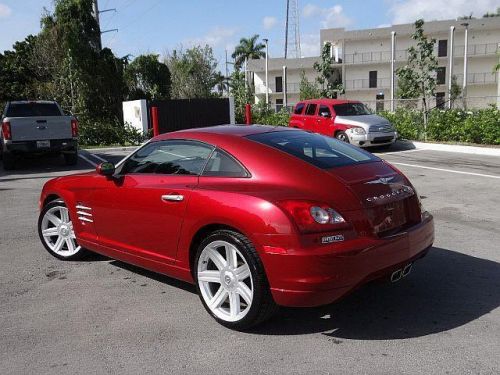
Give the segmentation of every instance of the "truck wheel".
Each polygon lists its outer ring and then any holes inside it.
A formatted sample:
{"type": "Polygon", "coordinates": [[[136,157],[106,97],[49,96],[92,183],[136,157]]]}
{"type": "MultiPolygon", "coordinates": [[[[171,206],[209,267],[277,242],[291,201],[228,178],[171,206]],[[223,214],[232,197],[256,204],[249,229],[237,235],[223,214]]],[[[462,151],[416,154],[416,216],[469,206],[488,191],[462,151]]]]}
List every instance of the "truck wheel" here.
{"type": "Polygon", "coordinates": [[[339,131],[335,134],[335,138],[343,142],[349,143],[349,139],[347,135],[344,131],[339,131]]]}
{"type": "Polygon", "coordinates": [[[68,165],[76,165],[78,160],[78,153],[76,152],[72,153],[66,153],[64,154],[65,164],[68,165]]]}
{"type": "Polygon", "coordinates": [[[9,152],[3,152],[2,157],[3,155],[3,166],[4,170],[12,170],[15,168],[15,164],[16,160],[14,155],[13,155],[9,152]]]}

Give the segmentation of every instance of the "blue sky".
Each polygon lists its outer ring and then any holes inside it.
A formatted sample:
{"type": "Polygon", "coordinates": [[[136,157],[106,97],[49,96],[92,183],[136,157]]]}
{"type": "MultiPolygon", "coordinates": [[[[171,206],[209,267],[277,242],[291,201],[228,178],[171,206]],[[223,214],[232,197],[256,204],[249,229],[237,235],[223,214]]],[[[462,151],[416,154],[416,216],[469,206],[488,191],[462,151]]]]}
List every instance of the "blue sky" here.
{"type": "MultiPolygon", "coordinates": [[[[101,14],[101,30],[118,28],[120,32],[103,34],[103,45],[112,48],[116,55],[123,56],[129,54],[136,55],[149,52],[163,55],[168,51],[180,46],[189,47],[195,44],[211,44],[218,60],[223,61],[225,49],[232,50],[240,38],[257,34],[270,40],[270,57],[280,57],[283,53],[285,0],[183,0],[99,0],[100,9],[116,8],[118,12],[101,14]]],[[[370,28],[399,23],[412,22],[421,16],[428,20],[454,18],[466,14],[479,16],[500,6],[500,0],[447,0],[445,7],[442,1],[434,0],[353,0],[347,1],[299,0],[301,39],[302,53],[306,56],[317,55],[319,48],[319,29],[330,27],[345,27],[349,29],[370,28]]],[[[11,48],[13,42],[24,39],[27,35],[39,32],[39,20],[44,8],[52,9],[52,0],[0,0],[0,51],[11,48]]]]}

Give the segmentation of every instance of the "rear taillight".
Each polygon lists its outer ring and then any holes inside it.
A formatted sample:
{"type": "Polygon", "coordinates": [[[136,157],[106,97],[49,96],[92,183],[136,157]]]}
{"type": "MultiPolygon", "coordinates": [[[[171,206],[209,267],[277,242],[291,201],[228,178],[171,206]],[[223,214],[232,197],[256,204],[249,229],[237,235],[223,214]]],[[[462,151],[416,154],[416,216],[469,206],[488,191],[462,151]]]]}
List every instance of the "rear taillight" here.
{"type": "Polygon", "coordinates": [[[288,200],[277,203],[295,222],[300,232],[307,233],[322,232],[334,230],[346,226],[346,221],[339,213],[327,205],[309,201],[295,200],[288,200]]]}
{"type": "Polygon", "coordinates": [[[71,122],[72,137],[77,137],[78,135],[78,121],[76,119],[72,119],[71,122]]]}
{"type": "Polygon", "coordinates": [[[11,131],[11,126],[10,122],[6,121],[5,120],[2,124],[2,128],[3,138],[6,140],[11,140],[12,136],[11,131]]]}

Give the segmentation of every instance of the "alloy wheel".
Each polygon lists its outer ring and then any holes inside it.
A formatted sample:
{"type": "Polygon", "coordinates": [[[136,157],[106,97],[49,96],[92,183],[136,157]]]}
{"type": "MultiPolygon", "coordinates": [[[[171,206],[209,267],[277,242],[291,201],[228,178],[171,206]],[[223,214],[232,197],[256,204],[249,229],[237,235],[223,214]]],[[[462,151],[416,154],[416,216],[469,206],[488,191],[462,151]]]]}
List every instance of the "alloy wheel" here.
{"type": "Polygon", "coordinates": [[[245,317],[251,308],[254,295],[254,288],[252,276],[248,263],[236,246],[226,241],[218,240],[210,243],[203,249],[198,260],[197,271],[197,278],[198,284],[202,297],[208,308],[215,316],[222,320],[229,322],[235,322],[239,321],[245,317]]]}
{"type": "Polygon", "coordinates": [[[77,243],[75,234],[73,229],[73,225],[70,219],[68,209],[62,205],[58,205],[51,208],[46,211],[42,219],[41,226],[41,236],[50,250],[61,257],[69,257],[74,255],[80,251],[81,247],[77,243]]]}

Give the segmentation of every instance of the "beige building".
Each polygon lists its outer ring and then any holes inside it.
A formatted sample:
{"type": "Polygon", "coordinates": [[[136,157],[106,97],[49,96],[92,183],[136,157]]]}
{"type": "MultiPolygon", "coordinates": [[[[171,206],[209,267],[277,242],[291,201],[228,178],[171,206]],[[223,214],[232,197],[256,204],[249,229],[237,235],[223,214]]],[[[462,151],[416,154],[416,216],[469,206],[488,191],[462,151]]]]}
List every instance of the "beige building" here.
{"type": "MultiPolygon", "coordinates": [[[[343,84],[346,93],[341,98],[362,100],[372,107],[390,109],[391,100],[391,33],[395,31],[394,69],[404,65],[407,60],[407,49],[414,43],[410,36],[414,30],[414,24],[404,24],[389,27],[363,30],[346,30],[342,28],[325,29],[320,31],[320,44],[330,43],[334,46],[332,54],[337,61],[333,66],[338,78],[343,84]]],[[[433,105],[445,103],[448,99],[448,87],[450,76],[450,62],[453,61],[453,73],[456,77],[458,85],[462,88],[464,75],[464,61],[465,27],[464,23],[468,23],[467,94],[469,106],[483,107],[491,103],[500,104],[500,73],[493,73],[493,67],[499,62],[500,26],[500,17],[478,19],[434,21],[425,23],[424,28],[426,35],[436,39],[435,53],[438,58],[439,67],[437,74],[436,101],[433,105]],[[450,54],[451,44],[451,27],[454,27],[453,59],[450,54]]],[[[269,59],[269,100],[271,105],[283,105],[283,66],[287,66],[287,104],[292,105],[299,100],[299,92],[301,72],[312,82],[316,77],[313,65],[320,57],[311,57],[299,59],[269,59]]],[[[248,69],[254,73],[255,93],[255,101],[265,100],[265,60],[249,61],[248,69]]],[[[397,91],[397,78],[394,84],[397,91]]]]}

